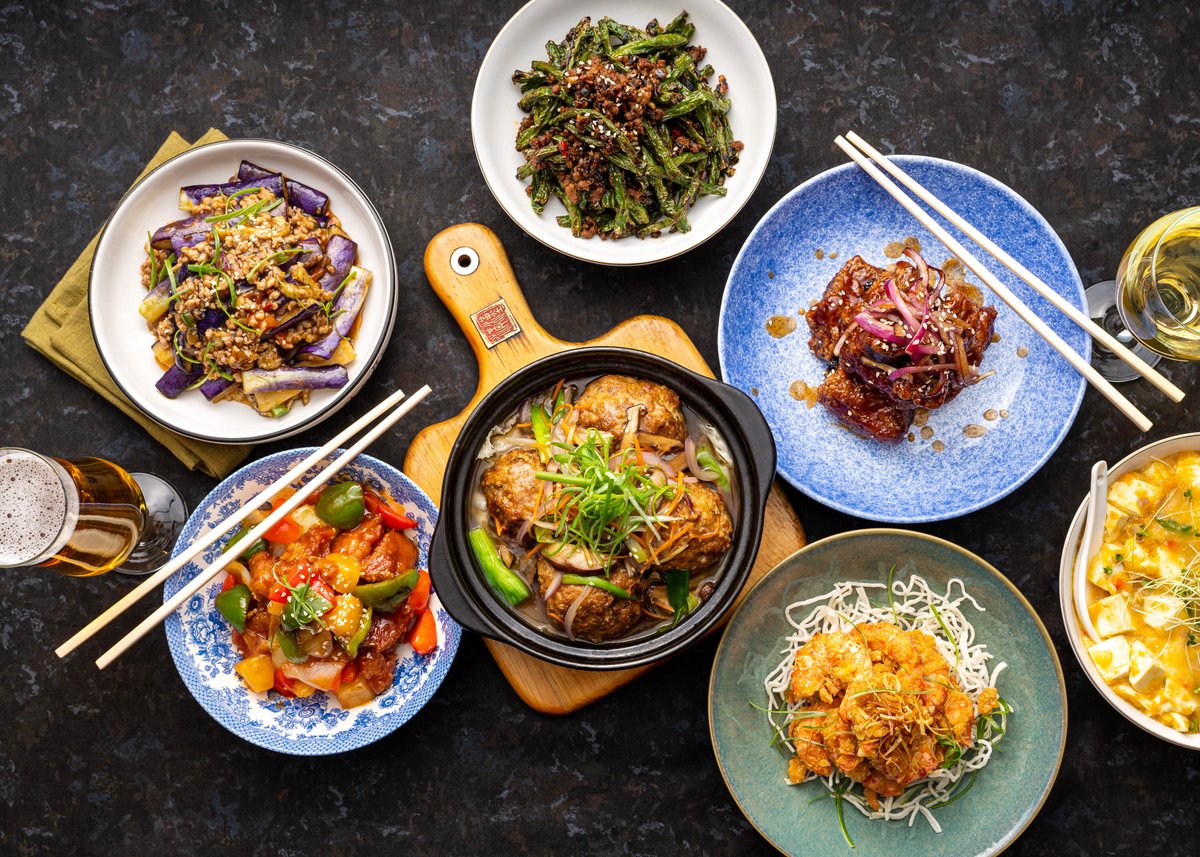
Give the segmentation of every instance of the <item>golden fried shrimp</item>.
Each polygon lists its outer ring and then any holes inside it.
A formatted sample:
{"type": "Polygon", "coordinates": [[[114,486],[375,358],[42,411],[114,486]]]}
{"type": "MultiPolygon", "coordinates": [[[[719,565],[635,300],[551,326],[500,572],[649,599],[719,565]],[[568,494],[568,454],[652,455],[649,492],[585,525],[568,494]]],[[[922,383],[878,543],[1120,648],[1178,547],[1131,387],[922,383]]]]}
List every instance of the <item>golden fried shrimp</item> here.
{"type": "Polygon", "coordinates": [[[842,632],[828,634],[818,633],[797,651],[789,691],[791,701],[797,701],[815,696],[826,702],[832,702],[837,694],[841,693],[857,674],[870,669],[871,663],[869,655],[861,640],[842,632]]]}

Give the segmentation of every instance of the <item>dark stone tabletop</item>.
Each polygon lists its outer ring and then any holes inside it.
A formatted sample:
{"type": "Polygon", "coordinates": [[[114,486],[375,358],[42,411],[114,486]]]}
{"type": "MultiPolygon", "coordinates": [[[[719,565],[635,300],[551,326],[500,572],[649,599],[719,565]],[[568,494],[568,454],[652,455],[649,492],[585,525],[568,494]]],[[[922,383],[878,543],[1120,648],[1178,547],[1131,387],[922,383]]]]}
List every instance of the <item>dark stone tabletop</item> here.
{"type": "MultiPolygon", "coordinates": [[[[476,219],[497,231],[543,324],[560,337],[584,340],[637,313],[659,313],[679,321],[715,368],[717,313],[727,271],[752,225],[786,190],[845,159],[832,146],[833,135],[853,126],[893,151],[937,155],[986,171],[1027,198],[1060,233],[1086,282],[1110,278],[1126,244],[1157,214],[1200,201],[1200,14],[1191,3],[1093,3],[1076,0],[954,3],[730,2],[761,42],[774,74],[781,112],[773,159],[754,198],[718,237],[682,258],[648,269],[610,270],[562,258],[521,233],[497,206],[475,166],[468,116],[475,71],[493,37],[520,2],[409,1],[388,4],[16,3],[0,7],[0,319],[3,347],[0,441],[63,456],[96,454],[170,478],[193,505],[215,481],[186,469],[125,416],[21,343],[19,331],[171,129],[192,140],[213,125],[230,135],[278,138],[319,151],[354,176],[378,206],[394,240],[403,295],[397,332],[372,382],[346,411],[358,415],[382,397],[382,385],[435,384],[436,396],[373,451],[398,465],[419,425],[457,414],[475,386],[473,355],[423,278],[422,248],[445,225],[476,219]]],[[[52,649],[132,585],[118,574],[83,581],[25,568],[0,574],[0,691],[5,711],[0,742],[0,852],[7,854],[331,853],[744,854],[774,853],[742,816],[721,779],[709,741],[705,707],[713,640],[573,716],[545,717],[524,707],[476,638],[466,638],[440,693],[402,730],[366,749],[333,758],[297,759],[259,750],[224,731],[185,692],[158,631],[103,674],[92,665],[96,644],[61,662],[52,649]]],[[[1125,388],[1157,424],[1146,439],[1090,390],[1073,429],[1048,466],[1012,495],[974,515],[918,529],[958,542],[1001,568],[1033,602],[1059,648],[1069,693],[1070,729],[1060,776],[1044,808],[1010,852],[1021,855],[1192,853],[1200,758],[1149,737],[1124,721],[1093,691],[1067,647],[1056,597],[1057,561],[1065,530],[1093,459],[1116,460],[1144,441],[1195,428],[1194,403],[1173,407],[1142,382],[1125,388]]],[[[788,491],[812,539],[866,525],[788,491]]],[[[1166,362],[1165,373],[1196,396],[1196,367],[1166,362]]],[[[255,456],[326,439],[322,429],[256,449],[255,456]]]]}

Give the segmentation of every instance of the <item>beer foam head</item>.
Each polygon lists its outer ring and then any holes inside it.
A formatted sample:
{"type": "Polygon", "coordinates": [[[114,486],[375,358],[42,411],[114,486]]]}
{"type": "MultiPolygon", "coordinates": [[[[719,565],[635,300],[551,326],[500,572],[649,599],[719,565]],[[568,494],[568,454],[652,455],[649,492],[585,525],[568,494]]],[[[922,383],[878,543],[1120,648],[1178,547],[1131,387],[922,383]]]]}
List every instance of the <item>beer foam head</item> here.
{"type": "Polygon", "coordinates": [[[63,529],[68,511],[68,498],[62,481],[53,464],[25,450],[0,449],[0,566],[12,566],[24,564],[40,556],[55,543],[63,529]]]}

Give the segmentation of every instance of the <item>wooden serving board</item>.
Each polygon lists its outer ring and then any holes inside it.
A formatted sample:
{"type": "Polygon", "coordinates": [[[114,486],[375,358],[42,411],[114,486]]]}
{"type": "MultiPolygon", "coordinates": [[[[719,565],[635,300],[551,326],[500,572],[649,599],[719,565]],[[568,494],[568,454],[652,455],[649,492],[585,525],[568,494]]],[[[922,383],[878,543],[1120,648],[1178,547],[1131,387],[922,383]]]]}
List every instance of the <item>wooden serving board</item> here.
{"type": "MultiPolygon", "coordinates": [[[[452,447],[468,415],[486,394],[515,371],[542,357],[584,345],[625,347],[655,353],[712,378],[712,372],[685,332],[676,323],[661,317],[643,315],[632,318],[599,337],[586,343],[567,342],[551,336],[536,322],[516,280],[505,251],[495,234],[483,225],[468,223],[449,227],[430,240],[425,253],[425,269],[430,284],[452,314],[472,346],[479,366],[479,383],[473,398],[457,417],[425,428],[414,438],[406,457],[403,470],[439,504],[445,468],[452,447]]],[[[509,646],[489,639],[484,641],[510,684],[529,706],[544,713],[561,714],[576,711],[646,672],[650,666],[620,671],[579,671],[548,664],[509,646]]],[[[743,595],[763,574],[806,543],[802,525],[777,484],[770,493],[760,551],[743,595]]]]}

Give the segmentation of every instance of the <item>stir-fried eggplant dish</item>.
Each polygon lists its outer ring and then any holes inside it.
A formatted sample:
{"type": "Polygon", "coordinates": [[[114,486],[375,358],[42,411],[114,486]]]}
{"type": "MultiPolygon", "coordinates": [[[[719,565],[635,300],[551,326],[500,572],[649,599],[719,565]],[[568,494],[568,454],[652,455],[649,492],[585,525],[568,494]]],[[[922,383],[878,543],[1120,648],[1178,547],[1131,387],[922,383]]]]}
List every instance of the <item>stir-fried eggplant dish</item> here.
{"type": "Polygon", "coordinates": [[[279,173],[242,160],[237,176],[225,183],[181,187],[179,205],[189,216],[147,235],[147,257],[141,264],[142,285],[149,291],[138,309],[155,337],[154,356],[165,372],[156,387],[170,399],[197,387],[209,401],[240,400],[267,417],[284,416],[296,402],[306,402],[311,390],[344,387],[349,379],[346,366],[356,358],[352,339],[372,274],[356,264],[357,244],[344,232],[326,194],[279,173]]]}
{"type": "Polygon", "coordinates": [[[715,88],[709,83],[714,67],[702,64],[707,49],[690,44],[695,30],[684,11],[664,28],[654,19],[643,30],[605,17],[595,24],[584,17],[560,43],[547,42],[547,61],[533,61],[531,69],[514,71],[513,82],[521,88],[520,108],[528,114],[519,127],[516,146],[526,160],[516,177],[532,180],[527,189],[534,210],[540,214],[551,195],[557,196],[567,211],[557,222],[578,237],[620,238],[631,235],[657,237],[665,232],[689,232],[687,213],[701,195],[725,196],[724,179],[733,175],[743,144],[734,138],[726,115],[731,108],[725,76],[718,74],[715,88]]]}
{"type": "MultiPolygon", "coordinates": [[[[333,693],[344,709],[365,704],[392,686],[398,645],[406,640],[418,654],[427,654],[437,647],[437,626],[429,605],[431,586],[428,571],[416,569],[419,553],[416,543],[406,535],[417,523],[359,482],[342,482],[325,487],[268,530],[265,537],[246,547],[242,538],[268,515],[269,509],[255,511],[225,545],[225,551],[240,550],[239,559],[232,562],[215,606],[233,628],[233,641],[244,657],[234,668],[252,692],[275,690],[284,697],[307,697],[318,691],[333,693]]],[[[276,507],[291,495],[288,491],[274,498],[276,507]]]]}
{"type": "Polygon", "coordinates": [[[812,334],[808,344],[815,355],[830,365],[830,371],[818,389],[816,398],[845,426],[865,437],[895,442],[906,436],[917,408],[934,409],[953,399],[965,388],[992,374],[978,371],[986,349],[992,341],[996,308],[982,305],[970,290],[948,280],[943,270],[928,265],[917,251],[905,249],[906,258],[887,268],[877,268],[857,256],[849,260],[805,314],[812,334]]]}
{"type": "Polygon", "coordinates": [[[469,515],[469,540],[479,568],[496,593],[534,627],[555,634],[596,643],[654,632],[680,622],[711,594],[731,544],[737,509],[731,490],[732,461],[722,438],[665,385],[627,376],[607,375],[590,380],[566,382],[531,398],[493,430],[480,453],[469,515]]]}

